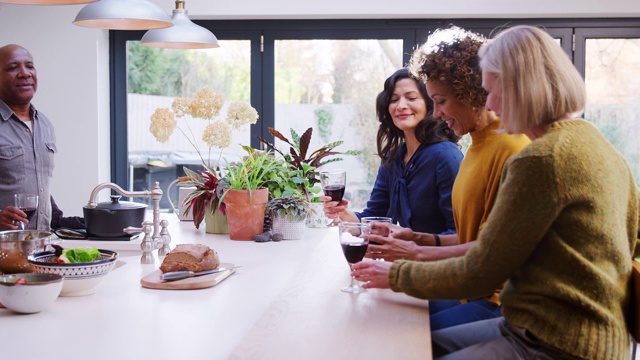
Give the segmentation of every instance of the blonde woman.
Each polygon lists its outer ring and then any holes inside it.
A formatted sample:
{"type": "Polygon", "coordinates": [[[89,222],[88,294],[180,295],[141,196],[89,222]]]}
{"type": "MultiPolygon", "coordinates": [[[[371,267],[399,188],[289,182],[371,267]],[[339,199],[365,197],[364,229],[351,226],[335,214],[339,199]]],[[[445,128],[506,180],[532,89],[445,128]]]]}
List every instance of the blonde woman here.
{"type": "Polygon", "coordinates": [[[486,107],[501,116],[506,132],[516,134],[525,134],[534,141],[505,164],[496,201],[475,245],[462,257],[435,262],[396,261],[391,266],[381,262],[361,262],[354,267],[353,273],[359,281],[371,281],[368,287],[386,287],[422,298],[466,297],[482,294],[508,280],[501,295],[503,318],[480,321],[437,331],[432,334],[434,356],[443,359],[535,358],[540,359],[620,359],[628,357],[630,344],[625,319],[629,304],[628,284],[634,256],[639,256],[639,193],[627,163],[593,125],[575,117],[585,106],[586,92],[582,78],[558,44],[545,31],[529,26],[518,26],[504,31],[480,50],[483,84],[488,93],[486,107]]]}

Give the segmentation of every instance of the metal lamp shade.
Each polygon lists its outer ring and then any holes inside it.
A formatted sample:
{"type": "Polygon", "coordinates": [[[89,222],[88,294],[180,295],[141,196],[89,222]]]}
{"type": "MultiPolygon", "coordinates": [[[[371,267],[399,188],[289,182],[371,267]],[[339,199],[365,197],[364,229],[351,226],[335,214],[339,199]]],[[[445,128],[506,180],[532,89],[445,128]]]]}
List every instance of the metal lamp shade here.
{"type": "Polygon", "coordinates": [[[142,30],[166,28],[174,25],[173,24],[168,14],[157,5],[147,0],[100,0],[100,1],[86,5],[80,11],[73,22],[76,25],[87,27],[120,30],[142,30]]]}
{"type": "Polygon", "coordinates": [[[99,1],[97,0],[0,0],[0,3],[24,4],[29,5],[67,5],[84,4],[99,1]]]}
{"type": "Polygon", "coordinates": [[[205,28],[195,24],[190,20],[186,9],[174,9],[172,18],[174,26],[169,28],[152,30],[147,31],[141,40],[141,45],[151,47],[181,49],[214,48],[219,47],[218,41],[215,35],[205,28]]]}

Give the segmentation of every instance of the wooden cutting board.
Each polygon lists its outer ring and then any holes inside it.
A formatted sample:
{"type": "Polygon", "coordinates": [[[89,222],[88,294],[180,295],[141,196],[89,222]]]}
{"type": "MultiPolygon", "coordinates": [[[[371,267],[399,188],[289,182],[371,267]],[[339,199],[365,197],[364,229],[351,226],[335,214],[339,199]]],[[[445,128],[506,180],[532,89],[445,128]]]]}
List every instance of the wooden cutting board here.
{"type": "MultiPolygon", "coordinates": [[[[162,281],[161,276],[162,272],[158,269],[147,275],[140,280],[141,285],[146,288],[154,289],[177,290],[189,290],[206,288],[214,286],[222,281],[235,272],[235,269],[231,269],[227,271],[194,277],[173,281],[162,281]]],[[[221,263],[218,267],[233,267],[235,264],[225,263],[221,263]]]]}

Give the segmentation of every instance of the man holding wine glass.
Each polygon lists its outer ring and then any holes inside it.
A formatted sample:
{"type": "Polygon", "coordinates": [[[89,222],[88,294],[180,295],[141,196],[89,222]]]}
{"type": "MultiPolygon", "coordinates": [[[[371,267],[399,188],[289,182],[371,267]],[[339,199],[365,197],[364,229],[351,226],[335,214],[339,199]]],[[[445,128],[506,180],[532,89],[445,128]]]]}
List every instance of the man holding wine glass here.
{"type": "Polygon", "coordinates": [[[54,166],[54,156],[56,151],[55,136],[53,125],[45,115],[37,110],[31,102],[37,90],[38,78],[32,55],[24,48],[18,45],[10,44],[0,48],[0,209],[0,230],[15,230],[23,222],[26,229],[50,229],[51,215],[50,182],[54,166]],[[37,196],[38,200],[32,216],[28,217],[26,213],[17,206],[15,194],[25,194],[37,196]]]}

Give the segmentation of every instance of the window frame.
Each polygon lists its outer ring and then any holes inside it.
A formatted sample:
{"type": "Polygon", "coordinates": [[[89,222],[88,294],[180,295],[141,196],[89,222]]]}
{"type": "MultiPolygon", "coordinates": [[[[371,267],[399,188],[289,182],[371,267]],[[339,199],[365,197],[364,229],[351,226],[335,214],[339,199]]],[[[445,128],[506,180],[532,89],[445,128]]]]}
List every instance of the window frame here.
{"type": "MultiPolygon", "coordinates": [[[[326,20],[195,20],[194,23],[209,29],[221,40],[251,40],[251,105],[259,112],[261,121],[251,127],[251,147],[260,148],[256,135],[274,141],[266,129],[274,124],[275,103],[274,98],[274,45],[276,40],[309,39],[403,39],[403,63],[407,63],[414,48],[425,41],[426,37],[436,29],[446,27],[452,24],[490,36],[495,28],[525,24],[544,27],[550,34],[561,40],[561,45],[584,77],[585,56],[584,47],[584,37],[609,36],[631,34],[640,36],[640,19],[636,18],[620,19],[387,19],[365,20],[342,19],[326,20]]],[[[125,188],[128,182],[127,113],[126,55],[126,41],[140,40],[145,31],[110,30],[110,65],[111,131],[111,181],[125,188]]]]}

